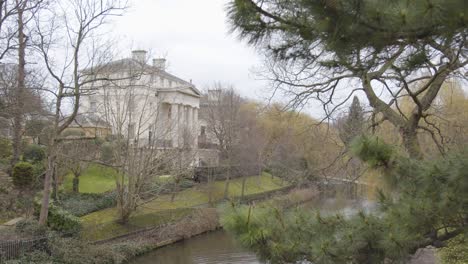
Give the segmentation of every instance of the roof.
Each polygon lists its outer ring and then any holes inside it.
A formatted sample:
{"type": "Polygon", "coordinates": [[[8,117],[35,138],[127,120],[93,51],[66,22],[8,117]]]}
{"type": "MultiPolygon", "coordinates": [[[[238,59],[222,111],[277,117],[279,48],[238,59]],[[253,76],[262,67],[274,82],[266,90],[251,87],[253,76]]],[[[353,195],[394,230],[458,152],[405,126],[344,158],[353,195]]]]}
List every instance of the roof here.
{"type": "Polygon", "coordinates": [[[102,127],[106,128],[110,127],[110,124],[108,123],[103,119],[95,115],[91,114],[81,114],[76,116],[74,120],[70,125],[70,127],[102,127]]]}
{"type": "MultiPolygon", "coordinates": [[[[196,95],[200,96],[201,92],[191,83],[170,73],[165,70],[146,63],[142,63],[137,60],[130,58],[125,58],[107,63],[102,65],[90,68],[85,69],[81,72],[85,72],[89,74],[109,73],[113,73],[125,70],[128,70],[137,72],[141,71],[147,74],[156,74],[170,80],[181,83],[186,87],[182,87],[172,88],[173,92],[174,91],[181,90],[184,88],[190,88],[194,91],[196,95]]],[[[162,91],[166,90],[171,88],[163,88],[162,91]]]]}

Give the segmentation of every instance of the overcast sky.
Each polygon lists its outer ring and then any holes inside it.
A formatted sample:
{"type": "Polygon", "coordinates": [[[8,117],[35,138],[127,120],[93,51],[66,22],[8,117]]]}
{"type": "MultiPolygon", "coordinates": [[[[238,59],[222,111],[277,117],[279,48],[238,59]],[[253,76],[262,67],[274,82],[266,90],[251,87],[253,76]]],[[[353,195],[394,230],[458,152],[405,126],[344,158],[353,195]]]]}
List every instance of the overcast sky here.
{"type": "Polygon", "coordinates": [[[133,0],[129,11],[115,22],[113,32],[122,38],[125,45],[119,48],[130,55],[131,49],[140,49],[151,50],[153,57],[164,56],[168,59],[168,71],[188,81],[192,79],[194,84],[201,90],[216,81],[232,84],[244,96],[255,98],[264,97],[265,82],[256,80],[251,72],[252,68],[260,65],[261,58],[254,49],[237,39],[235,35],[229,33],[229,28],[226,22],[226,16],[225,7],[228,0],[133,0]]]}

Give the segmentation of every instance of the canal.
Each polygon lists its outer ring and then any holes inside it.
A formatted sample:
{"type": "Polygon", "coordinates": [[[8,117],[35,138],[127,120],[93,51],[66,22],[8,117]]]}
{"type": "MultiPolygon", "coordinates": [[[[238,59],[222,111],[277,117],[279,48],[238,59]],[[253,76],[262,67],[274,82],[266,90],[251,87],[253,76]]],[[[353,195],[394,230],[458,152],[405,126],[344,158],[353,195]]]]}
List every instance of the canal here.
{"type": "MultiPolygon", "coordinates": [[[[205,234],[161,248],[132,260],[131,264],[212,264],[218,264],[222,263],[237,264],[263,264],[257,258],[254,253],[242,248],[227,232],[221,230],[205,234]]],[[[360,210],[372,210],[374,204],[365,200],[356,200],[333,198],[321,198],[302,205],[303,207],[311,209],[320,209],[324,214],[331,213],[341,212],[346,215],[350,215],[360,210]]]]}

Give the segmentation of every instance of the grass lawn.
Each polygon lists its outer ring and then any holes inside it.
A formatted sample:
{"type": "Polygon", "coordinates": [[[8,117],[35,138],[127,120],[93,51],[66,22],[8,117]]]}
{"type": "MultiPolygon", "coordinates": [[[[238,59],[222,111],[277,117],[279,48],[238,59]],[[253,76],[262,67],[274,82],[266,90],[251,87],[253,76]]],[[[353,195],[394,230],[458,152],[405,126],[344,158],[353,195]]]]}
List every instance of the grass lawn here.
{"type": "MultiPolygon", "coordinates": [[[[188,213],[191,207],[208,203],[209,199],[208,193],[211,188],[213,201],[219,201],[223,199],[224,191],[224,181],[218,181],[213,183],[211,187],[206,184],[201,184],[192,188],[186,189],[176,194],[173,200],[171,194],[160,195],[157,199],[151,201],[139,207],[130,220],[130,227],[125,227],[116,223],[118,216],[118,212],[116,208],[110,208],[95,212],[85,216],[81,217],[83,228],[83,237],[90,239],[101,239],[114,236],[131,231],[133,227],[139,228],[156,225],[155,223],[163,222],[175,217],[180,217],[188,213]]],[[[280,179],[265,173],[261,176],[253,176],[247,177],[245,191],[245,195],[256,194],[286,187],[288,184],[280,179]]],[[[229,197],[237,197],[241,195],[242,178],[231,180],[229,190],[229,197]]]]}
{"type": "MultiPolygon", "coordinates": [[[[80,177],[79,189],[81,193],[101,193],[109,191],[115,189],[115,177],[119,174],[113,169],[101,165],[93,164],[88,167],[80,177]]],[[[66,175],[63,186],[66,191],[72,191],[72,184],[73,176],[71,173],[66,175]]]]}

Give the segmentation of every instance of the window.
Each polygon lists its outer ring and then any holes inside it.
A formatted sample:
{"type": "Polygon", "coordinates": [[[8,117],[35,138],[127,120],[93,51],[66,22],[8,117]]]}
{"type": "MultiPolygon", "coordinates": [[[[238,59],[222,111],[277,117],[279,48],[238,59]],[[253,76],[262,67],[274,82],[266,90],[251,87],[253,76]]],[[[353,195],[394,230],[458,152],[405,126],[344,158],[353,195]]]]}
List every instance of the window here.
{"type": "Polygon", "coordinates": [[[172,107],[173,106],[169,105],[168,110],[168,118],[171,118],[172,116],[172,107]]]}
{"type": "Polygon", "coordinates": [[[205,126],[201,126],[201,134],[200,132],[201,136],[205,136],[206,134],[206,127],[205,126]]]}

